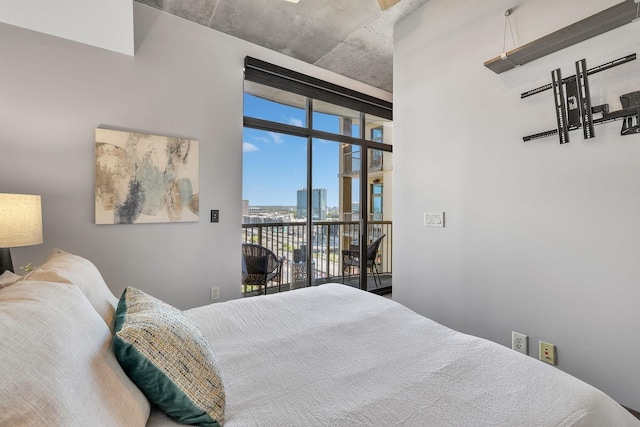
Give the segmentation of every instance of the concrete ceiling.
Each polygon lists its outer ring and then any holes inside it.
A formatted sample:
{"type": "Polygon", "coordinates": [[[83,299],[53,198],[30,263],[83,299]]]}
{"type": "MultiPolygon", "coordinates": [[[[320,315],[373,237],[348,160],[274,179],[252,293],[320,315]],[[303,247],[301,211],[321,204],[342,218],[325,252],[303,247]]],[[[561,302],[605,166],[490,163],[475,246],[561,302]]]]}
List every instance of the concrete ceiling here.
{"type": "Polygon", "coordinates": [[[429,0],[403,0],[383,12],[376,0],[301,0],[297,3],[280,0],[135,0],[141,3],[295,58],[387,91],[392,92],[393,25],[429,0]]]}

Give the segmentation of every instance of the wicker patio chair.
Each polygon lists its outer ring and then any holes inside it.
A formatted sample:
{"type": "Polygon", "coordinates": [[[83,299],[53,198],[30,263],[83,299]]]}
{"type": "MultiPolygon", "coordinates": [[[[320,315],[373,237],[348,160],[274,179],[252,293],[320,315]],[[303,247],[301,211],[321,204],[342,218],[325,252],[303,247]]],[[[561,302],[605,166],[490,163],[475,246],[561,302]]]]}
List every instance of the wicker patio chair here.
{"type": "MultiPolygon", "coordinates": [[[[376,260],[377,259],[379,247],[382,240],[387,234],[383,234],[373,241],[367,248],[367,254],[366,267],[370,269],[373,275],[375,284],[377,288],[381,281],[376,260]]],[[[347,272],[349,280],[351,275],[351,269],[355,267],[357,268],[360,266],[359,251],[359,247],[353,245],[348,249],[342,250],[342,258],[343,262],[342,271],[342,283],[344,283],[345,276],[345,272],[347,272]]]]}
{"type": "Polygon", "coordinates": [[[268,282],[277,280],[279,292],[281,290],[282,278],[282,267],[285,257],[277,257],[274,252],[265,247],[255,244],[249,244],[247,243],[242,245],[243,263],[243,277],[242,284],[245,285],[245,294],[248,286],[261,288],[264,287],[264,294],[266,295],[268,282]]]}

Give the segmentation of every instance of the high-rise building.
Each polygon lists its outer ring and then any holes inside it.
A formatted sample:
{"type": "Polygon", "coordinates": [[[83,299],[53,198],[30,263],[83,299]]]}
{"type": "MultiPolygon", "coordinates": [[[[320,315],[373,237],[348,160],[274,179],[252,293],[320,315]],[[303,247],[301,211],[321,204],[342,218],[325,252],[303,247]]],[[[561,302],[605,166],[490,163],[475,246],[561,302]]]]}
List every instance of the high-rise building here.
{"type": "MultiPolygon", "coordinates": [[[[324,187],[319,189],[312,189],[312,219],[323,221],[327,219],[327,191],[324,187]]],[[[296,218],[307,218],[307,189],[305,188],[297,191],[297,201],[296,218]]]]}

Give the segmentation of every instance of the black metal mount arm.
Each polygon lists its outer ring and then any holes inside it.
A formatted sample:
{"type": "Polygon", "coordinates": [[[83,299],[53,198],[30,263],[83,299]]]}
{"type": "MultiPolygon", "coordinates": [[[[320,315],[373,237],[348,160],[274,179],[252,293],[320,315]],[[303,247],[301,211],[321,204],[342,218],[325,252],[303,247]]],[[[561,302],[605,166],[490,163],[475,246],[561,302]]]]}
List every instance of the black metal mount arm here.
{"type": "Polygon", "coordinates": [[[563,79],[561,75],[561,69],[552,70],[552,83],[528,91],[521,94],[521,99],[552,89],[554,100],[557,123],[557,128],[523,137],[523,141],[526,142],[559,134],[560,145],[569,142],[569,132],[582,127],[584,139],[595,138],[594,126],[600,124],[621,119],[623,120],[621,135],[628,135],[640,133],[640,91],[634,92],[620,96],[622,109],[617,111],[609,112],[609,105],[605,104],[592,107],[588,76],[637,59],[634,53],[587,70],[585,59],[575,62],[576,74],[563,79]],[[603,114],[600,118],[594,119],[593,114],[603,114]]]}

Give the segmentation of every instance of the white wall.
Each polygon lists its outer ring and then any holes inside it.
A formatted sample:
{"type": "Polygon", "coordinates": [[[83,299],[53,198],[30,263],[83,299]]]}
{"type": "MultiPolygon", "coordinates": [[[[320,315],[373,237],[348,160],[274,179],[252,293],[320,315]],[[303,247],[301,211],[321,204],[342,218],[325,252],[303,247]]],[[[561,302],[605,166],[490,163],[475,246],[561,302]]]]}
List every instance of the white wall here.
{"type": "Polygon", "coordinates": [[[44,0],[0,0],[0,21],[9,24],[45,33],[130,55],[134,55],[133,0],[58,0],[54,1],[44,0]]]}
{"type": "Polygon", "coordinates": [[[389,94],[268,50],[136,3],[134,9],[136,56],[132,57],[0,23],[0,160],[0,192],[41,194],[43,206],[44,245],[12,249],[15,268],[32,261],[34,265],[42,264],[54,247],[87,257],[97,265],[114,293],[119,296],[126,285],[136,286],[180,308],[209,304],[209,287],[220,286],[222,300],[240,298],[243,59],[248,55],[389,100],[389,94]],[[195,223],[98,226],[94,224],[95,129],[99,126],[157,134],[189,137],[200,141],[200,221],[195,223]],[[220,223],[209,224],[210,209],[220,209],[220,223]]]}
{"type": "MultiPolygon", "coordinates": [[[[509,346],[512,329],[529,335],[530,354],[536,358],[538,339],[557,344],[559,368],[587,381],[628,406],[640,409],[640,339],[640,190],[640,136],[619,136],[621,122],[596,126],[596,139],[584,141],[581,131],[571,132],[571,143],[560,146],[556,137],[524,144],[521,137],[556,127],[551,92],[520,100],[520,93],[550,82],[550,70],[561,66],[564,76],[575,72],[574,62],[585,57],[589,68],[639,50],[640,23],[631,24],[497,76],[482,64],[502,52],[505,10],[513,6],[511,1],[466,0],[462,1],[432,0],[396,27],[394,58],[394,163],[401,166],[394,169],[394,299],[429,317],[462,332],[478,335],[509,346]],[[446,211],[446,229],[422,228],[423,211],[446,211]]],[[[512,24],[521,45],[619,2],[595,0],[531,0],[522,2],[514,11],[512,24]]],[[[591,76],[593,105],[609,102],[612,109],[620,109],[619,95],[640,89],[640,60],[591,76]]]]}

